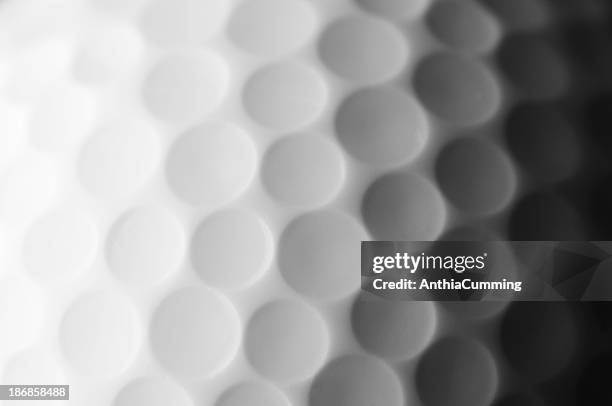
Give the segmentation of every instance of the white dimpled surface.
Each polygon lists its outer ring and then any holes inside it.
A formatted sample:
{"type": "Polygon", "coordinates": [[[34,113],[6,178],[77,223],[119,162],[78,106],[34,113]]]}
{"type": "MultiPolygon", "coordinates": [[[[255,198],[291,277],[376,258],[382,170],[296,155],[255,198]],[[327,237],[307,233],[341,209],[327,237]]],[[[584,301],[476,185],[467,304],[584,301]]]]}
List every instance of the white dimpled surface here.
{"type": "Polygon", "coordinates": [[[229,79],[229,73],[226,64],[219,56],[209,52],[197,52],[178,52],[167,55],[157,62],[148,74],[143,84],[142,97],[145,105],[153,115],[162,120],[181,123],[192,122],[202,118],[204,114],[209,113],[219,105],[226,93],[229,79]]]}
{"type": "Polygon", "coordinates": [[[323,321],[316,311],[299,302],[285,301],[280,301],[267,304],[257,310],[248,323],[246,331],[244,344],[247,357],[255,369],[272,380],[291,383],[311,377],[323,362],[327,354],[329,343],[328,331],[323,321]]]}
{"type": "Polygon", "coordinates": [[[239,406],[247,404],[254,406],[289,406],[290,404],[285,395],[277,389],[270,385],[262,383],[252,382],[241,383],[227,389],[220,397],[215,404],[215,406],[239,406]]]}
{"type": "Polygon", "coordinates": [[[399,72],[405,63],[408,53],[405,40],[398,29],[383,20],[370,17],[355,16],[340,20],[332,24],[322,35],[320,40],[319,51],[322,60],[334,73],[346,79],[358,82],[373,83],[388,79],[399,72]]]}
{"type": "Polygon", "coordinates": [[[191,247],[191,255],[193,266],[205,282],[220,289],[231,290],[243,288],[255,282],[267,269],[272,258],[273,250],[273,245],[270,232],[264,222],[254,213],[246,210],[230,209],[212,214],[201,222],[194,234],[191,247]],[[240,251],[236,253],[236,247],[241,247],[240,251]]]}
{"type": "Polygon", "coordinates": [[[0,212],[5,219],[15,219],[19,221],[32,221],[50,207],[57,197],[58,178],[54,164],[45,156],[37,153],[33,153],[20,160],[5,171],[5,176],[0,188],[0,212]]]}
{"type": "Polygon", "coordinates": [[[30,273],[37,279],[48,282],[60,282],[75,276],[77,273],[85,271],[93,262],[97,250],[98,240],[98,231],[92,216],[79,208],[69,207],[60,207],[47,212],[30,226],[26,235],[23,248],[23,261],[30,273]]]}
{"type": "Polygon", "coordinates": [[[324,108],[327,95],[327,89],[320,74],[311,67],[300,63],[278,63],[261,68],[250,77],[243,90],[243,101],[245,109],[254,121],[273,130],[289,131],[310,123],[324,108]]]}
{"type": "Polygon", "coordinates": [[[163,366],[176,375],[193,378],[212,375],[228,364],[237,352],[241,333],[240,323],[236,311],[228,300],[215,292],[201,287],[190,287],[178,290],[167,296],[160,304],[154,312],[149,329],[149,337],[154,354],[163,366]]]}
{"type": "Polygon", "coordinates": [[[59,360],[47,350],[36,348],[33,348],[20,352],[7,361],[2,374],[3,381],[7,383],[19,384],[21,382],[28,382],[36,384],[61,384],[66,381],[66,374],[59,360]]]}
{"type": "Polygon", "coordinates": [[[153,0],[148,3],[141,16],[140,26],[144,35],[155,44],[162,46],[179,46],[183,44],[198,45],[209,39],[223,26],[228,10],[228,2],[224,0],[153,0]]]}
{"type": "Polygon", "coordinates": [[[0,280],[0,324],[1,323],[12,328],[4,330],[4,334],[0,335],[0,355],[4,357],[22,350],[33,343],[41,329],[45,319],[44,304],[41,291],[38,287],[25,278],[19,277],[7,277],[0,280]],[[19,309],[18,313],[11,310],[19,309]]]}
{"type": "Polygon", "coordinates": [[[268,192],[278,200],[289,205],[302,206],[318,206],[332,199],[341,187],[344,179],[344,165],[342,153],[336,145],[328,139],[312,134],[306,134],[282,139],[271,147],[263,159],[262,180],[268,192]]]}
{"type": "Polygon", "coordinates": [[[108,236],[106,249],[107,259],[111,269],[119,278],[127,282],[142,285],[147,285],[157,283],[177,270],[185,256],[186,237],[183,228],[172,212],[161,207],[143,206],[128,211],[117,220],[108,236]]]}
{"type": "Polygon", "coordinates": [[[128,298],[124,297],[119,293],[109,292],[91,292],[83,295],[69,305],[61,322],[59,330],[59,338],[62,352],[72,367],[82,374],[98,376],[116,376],[125,370],[130,364],[142,345],[142,330],[138,313],[128,298]]]}
{"type": "Polygon", "coordinates": [[[92,129],[96,109],[94,95],[86,89],[77,85],[65,84],[57,84],[46,92],[37,103],[28,120],[28,128],[30,140],[34,146],[43,150],[58,150],[75,145],[87,135],[92,129]]]}
{"type": "Polygon", "coordinates": [[[107,199],[120,198],[135,191],[144,185],[148,179],[159,165],[161,150],[159,136],[154,127],[141,120],[127,120],[112,124],[107,128],[102,129],[88,139],[81,151],[78,161],[78,170],[81,182],[86,189],[99,197],[107,199]]]}
{"type": "Polygon", "coordinates": [[[169,405],[178,406],[193,406],[193,402],[187,392],[178,385],[166,378],[152,377],[143,377],[130,382],[121,389],[113,401],[112,406],[165,406],[169,405]]]}
{"type": "Polygon", "coordinates": [[[23,138],[27,126],[26,113],[17,106],[14,106],[0,99],[0,125],[5,131],[0,141],[0,172],[8,168],[21,147],[25,142],[23,138]]]}
{"type": "Polygon", "coordinates": [[[306,44],[309,39],[315,34],[317,26],[317,17],[314,10],[307,0],[250,0],[240,3],[232,14],[228,27],[228,37],[240,48],[251,53],[268,57],[274,57],[291,52],[306,44]]]}
{"type": "Polygon", "coordinates": [[[250,136],[241,129],[233,124],[216,123],[199,126],[182,134],[172,147],[168,155],[166,166],[167,179],[174,192],[187,203],[214,206],[228,202],[240,195],[249,184],[253,178],[256,165],[256,152],[250,136]]]}
{"type": "MultiPolygon", "coordinates": [[[[71,404],[127,406],[244,406],[397,406],[422,402],[426,406],[444,403],[431,379],[415,380],[414,369],[438,372],[465,404],[489,404],[498,388],[496,354],[475,342],[437,343],[456,307],[440,309],[430,302],[380,303],[366,300],[360,292],[360,243],[369,240],[431,240],[444,236],[466,216],[478,220],[505,211],[520,194],[519,169],[496,139],[480,132],[505,111],[505,86],[525,87],[535,80],[517,66],[505,84],[491,61],[503,36],[503,25],[480,2],[417,0],[66,0],[41,7],[9,0],[0,3],[0,326],[11,326],[0,333],[0,370],[8,383],[71,384],[71,404]],[[486,397],[473,396],[439,371],[449,347],[470,351],[477,357],[474,372],[485,383],[486,397]],[[454,134],[455,126],[473,135],[454,134]]],[[[558,93],[566,83],[565,76],[541,81],[538,98],[558,93]]],[[[561,170],[552,156],[541,176],[566,177],[576,169],[561,170]]],[[[531,1],[509,6],[497,1],[486,2],[524,16],[525,25],[531,1]]],[[[532,61],[539,68],[560,64],[558,57],[532,61]]],[[[531,139],[533,130],[518,117],[515,126],[531,139]]],[[[465,320],[488,318],[464,307],[465,320]]],[[[518,158],[536,168],[532,154],[518,158]]],[[[504,50],[514,60],[519,46],[504,50]]]]}
{"type": "Polygon", "coordinates": [[[86,84],[105,84],[117,80],[137,67],[143,55],[145,47],[142,37],[136,28],[124,23],[109,23],[95,30],[84,38],[74,58],[73,69],[76,79],[86,84]]]}
{"type": "Polygon", "coordinates": [[[367,239],[367,234],[363,227],[352,218],[344,213],[333,211],[320,211],[306,214],[297,218],[288,225],[281,236],[279,243],[278,261],[281,273],[289,285],[298,292],[308,297],[323,300],[338,299],[358,290],[361,275],[355,273],[354,269],[359,266],[359,245],[354,242],[367,239]]]}

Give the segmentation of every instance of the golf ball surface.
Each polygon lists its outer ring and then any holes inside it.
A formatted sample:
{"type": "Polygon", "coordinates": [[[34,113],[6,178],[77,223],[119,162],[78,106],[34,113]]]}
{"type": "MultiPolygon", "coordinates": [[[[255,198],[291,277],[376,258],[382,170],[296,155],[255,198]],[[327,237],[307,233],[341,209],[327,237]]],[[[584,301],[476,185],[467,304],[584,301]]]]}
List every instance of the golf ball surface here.
{"type": "MultiPolygon", "coordinates": [[[[555,346],[547,349],[543,332],[534,320],[534,341],[522,344],[542,358],[540,368],[530,368],[526,354],[488,334],[498,322],[505,328],[531,312],[502,303],[383,302],[360,291],[360,242],[364,240],[511,239],[581,239],[598,233],[568,198],[552,186],[575,176],[583,164],[583,145],[573,125],[554,103],[567,97],[573,77],[562,51],[537,30],[549,29],[555,16],[545,1],[391,0],[5,0],[0,2],[0,321],[0,370],[3,384],[70,384],[70,405],[155,406],[238,406],[507,405],[516,396],[532,396],[502,382],[506,375],[526,370],[533,385],[562,372],[578,349],[576,316],[566,308],[554,312],[555,346]]],[[[549,320],[553,311],[541,305],[530,318],[549,320]]]]}

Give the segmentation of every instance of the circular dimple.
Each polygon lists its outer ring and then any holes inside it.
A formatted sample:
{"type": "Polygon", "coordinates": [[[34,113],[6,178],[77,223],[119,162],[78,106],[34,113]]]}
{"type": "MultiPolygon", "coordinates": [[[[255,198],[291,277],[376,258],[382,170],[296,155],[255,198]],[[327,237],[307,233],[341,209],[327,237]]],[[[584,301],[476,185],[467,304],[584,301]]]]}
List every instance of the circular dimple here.
{"type": "Polygon", "coordinates": [[[570,80],[567,65],[558,51],[547,41],[532,35],[521,35],[511,37],[505,40],[499,50],[499,59],[500,67],[510,81],[528,97],[549,99],[559,96],[568,86],[570,80]]]}
{"type": "Polygon", "coordinates": [[[170,405],[177,406],[191,406],[194,404],[192,400],[185,390],[169,380],[155,377],[147,377],[134,380],[126,384],[117,394],[113,401],[112,406],[166,406],[170,405]]]}
{"type": "Polygon", "coordinates": [[[10,327],[5,328],[0,336],[0,356],[4,358],[13,354],[25,348],[35,340],[42,327],[45,314],[43,306],[44,302],[41,290],[28,279],[24,277],[11,277],[0,280],[0,321],[1,325],[10,327]]]}
{"type": "Polygon", "coordinates": [[[259,217],[250,211],[231,209],[213,214],[202,221],[195,232],[191,245],[191,258],[194,267],[205,282],[222,289],[239,289],[250,285],[265,272],[272,258],[273,244],[269,229],[259,217]]]}
{"type": "Polygon", "coordinates": [[[406,360],[411,359],[420,354],[430,342],[436,330],[437,317],[435,307],[431,302],[393,302],[364,297],[358,298],[353,306],[351,320],[353,330],[357,339],[366,350],[376,355],[393,360],[406,360]]]}
{"type": "Polygon", "coordinates": [[[454,48],[476,51],[488,51],[498,42],[500,35],[500,27],[488,12],[477,3],[473,1],[457,0],[434,2],[428,14],[427,19],[429,28],[440,41],[454,48]]]}
{"type": "Polygon", "coordinates": [[[264,157],[261,172],[262,181],[268,192],[280,202],[291,205],[300,206],[317,206],[329,201],[341,188],[344,176],[344,162],[342,154],[334,143],[320,136],[308,135],[300,135],[282,139],[271,147],[264,157]]]}
{"type": "Polygon", "coordinates": [[[403,0],[356,0],[357,4],[367,11],[377,15],[391,19],[411,19],[420,15],[429,3],[429,0],[413,0],[409,1],[403,0]]]}
{"type": "Polygon", "coordinates": [[[360,276],[354,269],[359,269],[360,247],[360,241],[367,239],[367,234],[358,222],[344,213],[332,211],[320,211],[306,214],[292,221],[283,232],[280,238],[278,260],[280,271],[283,277],[291,287],[300,293],[316,299],[329,300],[344,297],[358,289],[360,285],[360,276]]]}
{"type": "Polygon", "coordinates": [[[484,65],[472,59],[451,53],[438,53],[424,59],[417,67],[413,79],[414,86],[420,100],[428,110],[442,119],[456,124],[467,125],[479,124],[489,119],[499,110],[501,101],[501,92],[497,80],[484,65]]]}
{"type": "Polygon", "coordinates": [[[289,53],[306,44],[309,39],[313,36],[317,26],[317,17],[313,8],[310,3],[302,0],[250,0],[243,3],[236,8],[231,17],[227,28],[229,38],[238,46],[248,52],[259,55],[270,57],[274,57],[289,53]]]}
{"type": "Polygon", "coordinates": [[[386,80],[397,74],[404,66],[406,62],[408,51],[402,35],[394,26],[382,20],[376,18],[360,16],[344,18],[333,23],[322,33],[319,43],[319,54],[323,62],[332,72],[348,80],[364,83],[372,83],[386,80]]]}
{"type": "Polygon", "coordinates": [[[503,151],[492,143],[474,138],[461,138],[445,146],[438,156],[436,163],[436,177],[443,194],[449,199],[452,204],[464,211],[481,214],[489,214],[499,211],[508,205],[515,193],[517,185],[517,179],[511,162],[503,151]]]}
{"type": "Polygon", "coordinates": [[[60,325],[59,332],[59,338],[62,351],[64,355],[73,367],[83,374],[111,376],[117,375],[128,367],[139,350],[141,343],[141,331],[138,314],[132,304],[125,298],[116,294],[103,292],[97,292],[84,295],[73,302],[67,310],[60,325]]]}
{"type": "Polygon", "coordinates": [[[506,125],[506,139],[511,152],[522,168],[528,172],[530,176],[546,181],[560,181],[574,174],[579,169],[581,158],[581,146],[580,141],[568,121],[560,114],[545,106],[528,104],[516,108],[509,114],[506,125]]]}
{"type": "Polygon", "coordinates": [[[442,231],[446,222],[446,209],[442,197],[435,186],[425,179],[416,175],[405,173],[393,173],[379,178],[366,190],[362,203],[362,214],[366,225],[375,238],[381,240],[420,241],[434,241],[442,231]]]}
{"type": "Polygon", "coordinates": [[[121,216],[113,226],[106,242],[106,251],[107,259],[111,269],[118,278],[127,282],[142,285],[147,285],[157,283],[177,269],[183,258],[185,247],[185,237],[183,228],[173,214],[167,210],[159,207],[141,207],[129,211],[121,216]]]}
{"type": "Polygon", "coordinates": [[[48,212],[31,225],[27,232],[23,247],[24,264],[32,275],[41,280],[51,282],[65,281],[79,272],[84,270],[92,264],[97,250],[98,240],[97,230],[91,216],[79,209],[69,208],[59,208],[48,212]]]}
{"type": "Polygon", "coordinates": [[[228,300],[209,289],[192,287],[178,290],[166,297],[154,312],[150,326],[149,333],[153,352],[162,365],[171,372],[180,376],[193,377],[210,376],[228,364],[236,354],[240,341],[240,321],[234,308],[228,300]]]}
{"type": "Polygon", "coordinates": [[[458,406],[485,406],[490,404],[496,394],[498,383],[498,370],[492,355],[485,347],[474,341],[457,337],[448,337],[440,340],[429,348],[419,362],[416,373],[416,384],[417,392],[426,406],[443,406],[451,404],[458,406]]]}
{"type": "Polygon", "coordinates": [[[311,378],[322,364],[327,354],[329,345],[329,332],[324,322],[316,311],[302,303],[291,301],[279,301],[266,304],[255,312],[249,321],[246,330],[244,340],[244,346],[247,357],[255,369],[268,378],[282,382],[295,382],[311,378]]]}
{"type": "Polygon", "coordinates": [[[267,66],[257,71],[250,77],[243,90],[242,96],[244,107],[252,119],[263,126],[273,129],[286,131],[302,127],[314,120],[321,112],[326,104],[327,94],[327,88],[321,76],[311,68],[301,64],[289,62],[285,62],[267,66]]]}
{"type": "Polygon", "coordinates": [[[77,144],[81,140],[90,132],[95,118],[96,106],[93,95],[82,87],[68,85],[54,87],[40,98],[27,119],[29,139],[33,146],[48,151],[55,151],[70,147],[77,144]]]}
{"type": "Polygon", "coordinates": [[[316,377],[311,387],[309,395],[309,406],[367,406],[376,405],[399,406],[403,404],[404,398],[401,384],[397,376],[392,369],[379,359],[373,357],[361,355],[351,355],[338,358],[329,363],[316,377]]]}
{"type": "Polygon", "coordinates": [[[229,73],[225,62],[219,57],[211,53],[198,53],[194,51],[190,53],[177,53],[168,55],[158,62],[148,74],[143,84],[142,95],[144,103],[151,113],[160,119],[173,122],[192,122],[212,111],[219,105],[226,94],[229,80],[229,73]]]}
{"type": "Polygon", "coordinates": [[[257,160],[255,148],[250,136],[241,129],[231,124],[218,123],[200,126],[185,133],[174,143],[167,158],[166,169],[167,178],[170,186],[179,197],[188,203],[196,205],[202,204],[213,205],[227,203],[241,194],[250,183],[255,173],[257,160]]]}
{"type": "Polygon", "coordinates": [[[291,406],[285,395],[277,389],[268,384],[260,383],[250,382],[235,385],[224,391],[214,405],[217,406],[242,406],[246,405],[255,406],[291,406]]]}
{"type": "Polygon", "coordinates": [[[112,24],[114,25],[103,26],[91,36],[87,37],[80,47],[73,63],[73,72],[76,79],[86,83],[103,83],[107,81],[120,78],[125,75],[140,62],[144,52],[143,42],[137,31],[127,24],[112,24]]]}
{"type": "Polygon", "coordinates": [[[156,44],[164,46],[198,45],[213,36],[221,27],[226,20],[228,9],[228,2],[224,0],[153,0],[148,3],[141,16],[140,27],[147,39],[156,44]]]}
{"type": "Polygon", "coordinates": [[[77,164],[78,175],[81,183],[89,192],[99,197],[108,198],[121,198],[135,192],[145,184],[159,165],[161,150],[159,135],[156,130],[144,121],[133,120],[117,123],[110,127],[99,131],[88,140],[81,150],[77,164]]]}
{"type": "Polygon", "coordinates": [[[341,105],[336,115],[335,124],[339,140],[345,149],[354,157],[367,164],[387,167],[400,165],[411,161],[417,157],[423,149],[427,140],[429,126],[424,112],[414,100],[404,92],[392,88],[383,87],[359,90],[348,97],[341,105]]]}

